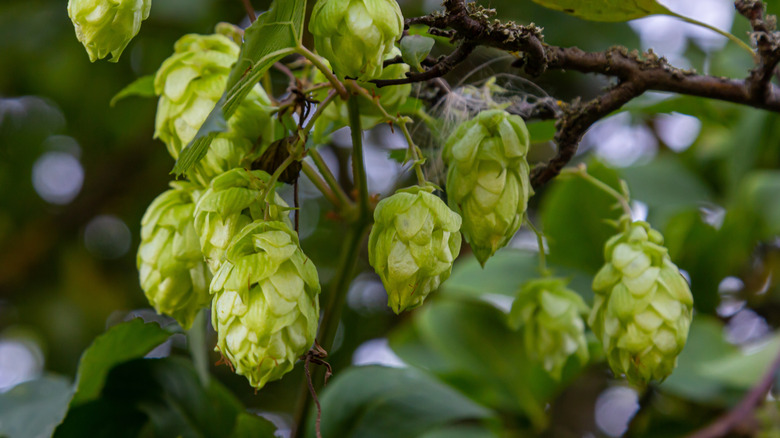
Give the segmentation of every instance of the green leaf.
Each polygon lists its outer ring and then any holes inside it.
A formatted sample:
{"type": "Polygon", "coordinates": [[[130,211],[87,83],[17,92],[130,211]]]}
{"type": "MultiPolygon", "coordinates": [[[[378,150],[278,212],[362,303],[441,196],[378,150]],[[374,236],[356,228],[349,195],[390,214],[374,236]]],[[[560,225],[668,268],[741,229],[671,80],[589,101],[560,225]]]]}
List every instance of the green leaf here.
{"type": "MultiPolygon", "coordinates": [[[[615,209],[616,203],[614,198],[581,178],[572,176],[557,178],[541,201],[541,220],[549,249],[549,262],[581,270],[594,275],[603,265],[603,251],[606,240],[617,232],[615,227],[608,224],[606,220],[618,220],[623,210],[615,209]]],[[[588,167],[588,172],[603,182],[614,188],[619,190],[619,180],[617,172],[596,161],[592,161],[588,167]]]]}
{"type": "MultiPolygon", "coordinates": [[[[348,369],[339,373],[335,380],[327,386],[320,399],[323,414],[321,428],[323,436],[345,438],[355,437],[390,438],[397,437],[414,438],[445,425],[467,420],[487,419],[494,415],[488,410],[472,402],[457,392],[418,370],[367,366],[348,369]]],[[[308,424],[307,436],[314,437],[314,418],[308,424]]]]}
{"type": "Polygon", "coordinates": [[[761,217],[764,225],[762,228],[761,238],[769,240],[780,233],[780,198],[777,193],[780,193],[780,171],[755,171],[747,175],[744,179],[739,198],[749,209],[761,217]]]}
{"type": "Polygon", "coordinates": [[[306,9],[306,0],[275,0],[268,12],[264,13],[245,31],[244,42],[238,59],[229,76],[226,91],[194,138],[182,151],[171,173],[181,175],[206,155],[210,144],[218,132],[222,132],[225,122],[233,115],[240,104],[259,80],[275,62],[290,54],[301,45],[304,18],[306,9]]]}
{"type": "Polygon", "coordinates": [[[764,376],[780,351],[780,333],[776,332],[761,350],[746,353],[738,351],[724,357],[704,363],[700,366],[701,374],[705,377],[715,379],[726,385],[745,390],[749,390],[757,384],[764,376]]]}
{"type": "Polygon", "coordinates": [[[401,39],[400,45],[403,61],[421,72],[423,69],[421,64],[429,54],[435,43],[434,39],[428,37],[417,35],[410,35],[401,39]]]}
{"type": "Polygon", "coordinates": [[[451,277],[442,286],[441,293],[449,296],[463,298],[479,298],[486,294],[498,294],[514,298],[521,284],[530,279],[538,276],[538,261],[537,254],[532,252],[513,249],[502,249],[489,259],[484,269],[474,257],[462,258],[456,262],[451,277]]]}
{"type": "Polygon", "coordinates": [[[242,438],[275,437],[276,427],[269,421],[259,416],[244,412],[239,415],[236,420],[236,424],[230,437],[231,438],[242,438]]]}
{"type": "Polygon", "coordinates": [[[457,425],[440,429],[427,433],[419,438],[499,438],[500,436],[481,426],[467,425],[457,425]]]}
{"type": "Polygon", "coordinates": [[[54,430],[65,416],[70,401],[73,395],[73,388],[70,382],[61,377],[46,376],[38,379],[19,384],[7,392],[0,394],[0,436],[17,437],[42,437],[51,436],[54,430]]]}
{"type": "Polygon", "coordinates": [[[550,141],[554,139],[556,132],[555,121],[550,120],[548,121],[535,122],[527,124],[527,126],[532,144],[550,141]]]}
{"type": "Polygon", "coordinates": [[[115,326],[97,338],[81,357],[77,374],[76,392],[71,403],[74,406],[97,398],[104,385],[106,376],[111,368],[120,363],[143,356],[170,337],[171,333],[164,330],[157,323],[144,323],[142,319],[138,318],[115,326]]]}
{"type": "Polygon", "coordinates": [[[407,162],[408,156],[408,149],[392,149],[387,154],[388,158],[392,160],[402,164],[407,162]]]}
{"type": "Polygon", "coordinates": [[[622,22],[657,14],[671,14],[670,10],[653,0],[532,0],[536,3],[547,8],[567,13],[587,20],[609,22],[622,22]]]}
{"type": "Polygon", "coordinates": [[[137,79],[125,87],[112,98],[109,106],[114,107],[116,103],[125,98],[133,96],[146,97],[155,97],[154,82],[155,75],[148,75],[137,79]]]}

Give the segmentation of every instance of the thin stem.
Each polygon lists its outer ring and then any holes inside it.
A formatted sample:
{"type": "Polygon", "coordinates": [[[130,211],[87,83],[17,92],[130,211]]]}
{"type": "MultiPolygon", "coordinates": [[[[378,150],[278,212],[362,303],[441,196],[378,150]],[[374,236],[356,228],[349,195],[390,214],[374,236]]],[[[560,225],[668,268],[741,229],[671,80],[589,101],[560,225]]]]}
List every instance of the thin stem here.
{"type": "Polygon", "coordinates": [[[311,157],[315,165],[327,184],[338,198],[343,207],[351,206],[352,202],[342,188],[320,154],[316,149],[312,148],[307,151],[307,155],[311,157]]]}
{"type": "Polygon", "coordinates": [[[207,309],[202,309],[196,316],[191,327],[187,332],[187,343],[200,380],[204,387],[208,385],[210,377],[209,372],[208,354],[206,336],[209,319],[207,309]]]}
{"type": "Polygon", "coordinates": [[[302,161],[302,171],[322,194],[332,203],[338,208],[342,208],[343,206],[340,200],[310,164],[306,161],[302,161]]]}
{"type": "Polygon", "coordinates": [[[536,235],[539,248],[539,270],[541,275],[545,276],[549,275],[549,271],[546,264],[546,255],[544,241],[544,237],[543,233],[536,228],[531,221],[527,214],[524,217],[524,222],[532,231],[536,235]]]}
{"type": "Polygon", "coordinates": [[[734,35],[730,33],[708,24],[670,11],[668,14],[684,21],[713,31],[727,38],[738,45],[743,49],[747,51],[755,58],[757,58],[757,54],[752,47],[734,35]]]}
{"type": "Polygon", "coordinates": [[[251,3],[251,0],[242,0],[243,4],[248,16],[251,23],[255,22],[257,18],[255,10],[251,3]]]}
{"type": "Polygon", "coordinates": [[[426,184],[426,180],[422,170],[422,155],[420,151],[413,141],[409,131],[406,125],[406,121],[399,117],[400,122],[398,125],[405,137],[413,160],[413,165],[419,185],[423,186],[426,184]]]}
{"type": "MultiPolygon", "coordinates": [[[[350,97],[344,85],[323,62],[321,58],[303,46],[299,46],[295,51],[307,59],[317,68],[321,71],[341,97],[346,100],[350,97]]],[[[349,57],[349,54],[345,55],[349,57]]]]}
{"type": "Polygon", "coordinates": [[[325,99],[317,105],[316,111],[314,112],[304,128],[303,127],[304,132],[311,132],[315,122],[324,111],[328,105],[332,102],[337,94],[335,90],[330,90],[328,94],[325,99]]]}
{"type": "Polygon", "coordinates": [[[626,214],[631,217],[631,209],[627,198],[616,190],[588,173],[586,167],[582,164],[576,167],[563,169],[560,175],[573,175],[581,177],[617,200],[626,214]]]}
{"type": "Polygon", "coordinates": [[[366,171],[364,161],[362,131],[359,107],[359,102],[356,96],[351,96],[347,103],[349,115],[352,143],[352,165],[353,169],[354,183],[358,191],[357,200],[359,204],[361,218],[367,217],[369,213],[369,209],[366,171]]]}

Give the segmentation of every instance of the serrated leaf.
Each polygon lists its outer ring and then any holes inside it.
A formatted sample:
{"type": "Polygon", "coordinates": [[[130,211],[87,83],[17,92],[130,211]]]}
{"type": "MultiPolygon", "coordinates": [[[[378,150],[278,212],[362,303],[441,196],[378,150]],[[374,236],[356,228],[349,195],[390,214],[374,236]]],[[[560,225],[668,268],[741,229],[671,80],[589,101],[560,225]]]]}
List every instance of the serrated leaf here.
{"type": "Polygon", "coordinates": [[[17,437],[44,437],[51,436],[54,430],[64,417],[73,394],[73,388],[70,382],[61,377],[47,376],[20,384],[6,392],[0,394],[0,436],[17,437]]]}
{"type": "Polygon", "coordinates": [[[434,39],[428,37],[417,35],[410,35],[405,37],[401,40],[400,45],[403,61],[418,70],[422,70],[421,64],[429,54],[435,43],[434,39]]]}
{"type": "MultiPolygon", "coordinates": [[[[414,438],[445,425],[470,420],[486,419],[492,417],[493,413],[431,377],[417,370],[367,366],[347,369],[341,372],[325,389],[320,399],[323,414],[321,428],[323,437],[357,438],[362,437],[385,438],[403,437],[414,438]]],[[[307,436],[314,437],[313,419],[308,424],[307,436]]]]}
{"type": "Polygon", "coordinates": [[[125,98],[133,96],[144,97],[155,97],[154,82],[155,75],[148,75],[137,79],[125,87],[112,98],[109,106],[114,107],[116,103],[125,98]]]}
{"type": "Polygon", "coordinates": [[[243,44],[239,57],[230,74],[225,92],[194,138],[182,151],[171,173],[181,175],[206,155],[209,147],[217,133],[224,131],[221,125],[234,114],[238,107],[254,86],[273,64],[294,51],[301,44],[304,17],[306,9],[306,0],[275,0],[268,12],[264,13],[245,31],[243,44]]]}
{"type": "Polygon", "coordinates": [[[123,362],[143,356],[170,337],[171,333],[162,329],[157,323],[144,323],[142,319],[138,318],[114,326],[101,336],[97,337],[93,343],[83,354],[80,361],[77,374],[76,392],[71,403],[72,407],[98,397],[103,387],[107,375],[111,368],[123,362]]]}
{"type": "Polygon", "coordinates": [[[536,3],[547,8],[559,11],[591,21],[614,22],[622,22],[657,14],[672,14],[667,8],[653,0],[532,0],[536,3]]]}

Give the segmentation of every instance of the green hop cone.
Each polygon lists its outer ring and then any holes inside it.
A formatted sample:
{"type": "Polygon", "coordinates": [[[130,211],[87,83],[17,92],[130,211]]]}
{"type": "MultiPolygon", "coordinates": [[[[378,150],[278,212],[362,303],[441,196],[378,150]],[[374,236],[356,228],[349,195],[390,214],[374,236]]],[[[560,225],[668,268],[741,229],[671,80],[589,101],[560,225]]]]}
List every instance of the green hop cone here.
{"type": "Polygon", "coordinates": [[[617,375],[625,375],[631,383],[641,384],[654,380],[662,380],[671,374],[676,365],[677,357],[685,345],[692,317],[693,298],[688,284],[677,267],[671,260],[663,243],[663,236],[644,221],[632,222],[626,217],[621,220],[621,232],[609,239],[605,246],[605,264],[594,278],[592,287],[595,294],[594,304],[588,322],[594,333],[602,342],[610,366],[617,375]]]}
{"type": "Polygon", "coordinates": [[[319,0],[313,8],[309,28],[314,37],[315,46],[319,54],[328,59],[336,74],[342,79],[346,77],[362,80],[377,79],[382,74],[384,58],[390,54],[395,42],[400,39],[403,31],[404,20],[399,6],[395,0],[319,0]]]}
{"type": "Polygon", "coordinates": [[[448,138],[443,153],[448,166],[446,189],[450,207],[463,216],[462,232],[482,266],[499,249],[507,244],[520,227],[527,207],[528,199],[533,193],[529,177],[530,169],[526,159],[529,146],[529,134],[521,117],[496,109],[481,112],[473,119],[459,126],[448,138]]]}
{"type": "Polygon", "coordinates": [[[217,349],[233,364],[236,373],[246,376],[252,386],[259,389],[269,381],[279,379],[293,368],[296,360],[307,352],[314,342],[318,325],[320,284],[315,266],[300,249],[297,235],[286,223],[258,221],[246,226],[233,240],[227,253],[226,261],[215,275],[211,285],[212,299],[212,323],[218,335],[217,349]]]}
{"type": "Polygon", "coordinates": [[[142,219],[141,241],[137,255],[137,264],[141,285],[149,301],[158,312],[168,314],[177,320],[183,328],[189,329],[199,310],[208,306],[210,299],[208,288],[212,276],[203,259],[198,238],[193,223],[193,213],[198,192],[193,184],[185,182],[173,182],[170,189],[159,196],[151,203],[142,219]]]}
{"type": "MultiPolygon", "coordinates": [[[[407,113],[413,111],[412,105],[405,105],[412,91],[412,84],[389,86],[380,88],[369,82],[359,84],[373,95],[378,97],[378,101],[389,115],[394,117],[400,113],[407,113]]],[[[327,142],[326,135],[338,129],[349,125],[348,105],[346,101],[335,99],[326,108],[315,123],[314,132],[315,143],[327,142]]],[[[362,129],[370,129],[382,122],[386,122],[385,116],[375,103],[364,97],[358,97],[361,125],[362,129]]],[[[404,78],[409,69],[408,65],[402,64],[393,64],[384,69],[378,79],[395,79],[404,78]]],[[[314,79],[315,84],[328,81],[318,69],[314,79]]],[[[401,54],[400,50],[394,47],[386,59],[393,58],[401,54]]],[[[325,91],[316,97],[322,101],[326,96],[325,91]]]]}
{"type": "Polygon", "coordinates": [[[77,38],[84,46],[92,63],[111,54],[111,62],[117,62],[120,56],[133,37],[139,32],[142,21],[148,18],[151,6],[151,0],[68,0],[68,14],[74,25],[77,38]]]}
{"type": "Polygon", "coordinates": [[[579,294],[567,288],[567,280],[555,278],[545,278],[530,281],[524,284],[513,304],[509,317],[510,325],[515,329],[521,329],[526,353],[530,359],[540,362],[547,371],[556,379],[560,379],[562,371],[569,358],[574,355],[582,365],[588,362],[589,356],[583,318],[588,312],[588,308],[579,294]]]}
{"type": "Polygon", "coordinates": [[[381,279],[388,294],[388,304],[397,314],[407,309],[421,305],[428,294],[438,288],[450,275],[453,263],[459,252],[461,244],[460,229],[461,219],[458,214],[450,210],[442,200],[434,195],[431,187],[414,186],[401,190],[379,202],[374,213],[375,222],[369,237],[369,262],[381,279]]]}
{"type": "MultiPolygon", "coordinates": [[[[188,34],[176,41],[174,54],[164,61],[156,74],[154,86],[156,94],[160,96],[157,110],[155,136],[164,142],[173,158],[177,158],[183,149],[194,137],[223,94],[232,65],[236,62],[240,49],[233,40],[221,34],[207,35],[188,34]]],[[[261,87],[257,84],[228,121],[226,132],[218,134],[212,143],[206,156],[195,165],[188,176],[201,184],[206,185],[215,176],[240,165],[247,154],[255,148],[256,143],[266,146],[274,140],[274,129],[270,114],[271,102],[261,87]]]]}
{"type": "Polygon", "coordinates": [[[222,174],[213,179],[209,188],[203,193],[195,207],[194,218],[195,228],[199,236],[203,255],[212,273],[216,273],[224,260],[226,252],[231,241],[245,226],[257,220],[271,220],[289,223],[288,212],[289,208],[282,198],[272,190],[270,197],[273,201],[267,204],[262,198],[267,189],[270,176],[264,171],[250,171],[240,168],[236,168],[222,174]]]}

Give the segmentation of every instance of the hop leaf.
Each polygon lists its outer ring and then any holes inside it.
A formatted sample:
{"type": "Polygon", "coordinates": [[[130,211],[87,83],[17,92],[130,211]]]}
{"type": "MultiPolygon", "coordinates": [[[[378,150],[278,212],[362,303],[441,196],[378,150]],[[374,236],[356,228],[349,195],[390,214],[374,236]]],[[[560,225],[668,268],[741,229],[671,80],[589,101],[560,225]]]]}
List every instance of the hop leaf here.
{"type": "Polygon", "coordinates": [[[297,236],[286,223],[258,221],[248,225],[233,239],[224,262],[211,283],[213,297],[212,312],[212,323],[218,334],[217,348],[233,365],[236,373],[245,376],[253,387],[260,389],[269,381],[279,379],[293,368],[297,359],[308,351],[314,341],[318,323],[320,286],[316,269],[300,248],[297,236]]]}
{"type": "MultiPolygon", "coordinates": [[[[155,136],[164,142],[173,158],[178,158],[180,152],[193,138],[223,94],[232,65],[237,61],[239,46],[229,38],[221,34],[207,35],[188,34],[176,42],[174,54],[163,62],[155,77],[155,93],[160,96],[157,110],[155,136]]],[[[259,152],[274,140],[274,129],[270,114],[271,102],[261,87],[256,85],[228,122],[227,131],[219,134],[212,143],[207,154],[187,176],[205,186],[216,175],[240,165],[245,156],[255,147],[259,152]]]]}
{"type": "Polygon", "coordinates": [[[151,203],[142,220],[141,241],[137,255],[137,263],[141,285],[149,301],[159,313],[165,313],[173,317],[186,329],[190,327],[199,310],[209,305],[208,285],[211,280],[211,274],[204,262],[196,232],[193,223],[194,200],[198,197],[198,192],[193,184],[184,182],[173,182],[170,189],[159,196],[151,203]]]}
{"type": "Polygon", "coordinates": [[[315,46],[318,52],[329,61],[337,76],[365,80],[377,78],[382,74],[384,58],[390,54],[395,42],[401,37],[404,21],[400,8],[395,0],[319,0],[313,8],[309,28],[314,37],[315,46]]]}
{"type": "Polygon", "coordinates": [[[633,383],[645,383],[651,380],[663,380],[676,368],[677,357],[685,345],[692,317],[693,298],[687,283],[671,260],[663,243],[663,236],[644,221],[631,222],[627,217],[621,221],[622,232],[612,237],[605,245],[605,264],[595,277],[592,285],[595,295],[594,303],[588,322],[593,331],[603,344],[610,366],[617,375],[624,375],[633,383]]]}
{"type": "Polygon", "coordinates": [[[513,304],[509,317],[510,324],[513,328],[522,330],[525,350],[528,357],[541,363],[554,378],[560,379],[562,371],[569,358],[575,354],[581,364],[587,363],[589,356],[584,330],[586,326],[582,317],[588,313],[588,307],[577,293],[567,288],[567,281],[555,278],[545,278],[530,281],[524,284],[513,304]]]}
{"type": "Polygon", "coordinates": [[[262,197],[268,189],[269,175],[263,171],[250,171],[238,168],[224,173],[213,179],[210,186],[200,198],[195,208],[194,217],[195,228],[198,233],[203,254],[211,272],[216,273],[225,258],[226,251],[232,239],[246,226],[256,220],[270,220],[290,223],[287,214],[289,207],[272,189],[270,197],[272,201],[267,203],[262,197]]]}
{"type": "Polygon", "coordinates": [[[68,14],[74,25],[77,38],[84,46],[92,63],[111,54],[111,62],[117,62],[120,56],[132,38],[139,32],[142,21],[148,18],[151,6],[151,0],[68,0],[68,14]]]}
{"type": "Polygon", "coordinates": [[[533,194],[529,178],[530,170],[526,158],[529,146],[529,134],[521,117],[499,110],[489,110],[478,113],[477,117],[459,126],[446,142],[443,156],[449,167],[446,186],[449,206],[463,217],[463,234],[471,246],[476,257],[482,265],[499,249],[505,246],[520,227],[529,197],[533,194]]]}
{"type": "Polygon", "coordinates": [[[461,242],[459,231],[461,223],[461,217],[449,209],[441,199],[433,195],[430,187],[413,186],[399,191],[395,194],[379,202],[374,213],[375,223],[369,236],[369,261],[381,279],[388,294],[388,304],[395,313],[422,305],[424,298],[450,276],[453,262],[459,253],[461,242]]]}
{"type": "MultiPolygon", "coordinates": [[[[340,99],[336,99],[328,105],[315,123],[314,134],[315,142],[323,141],[325,135],[349,124],[348,106],[346,102],[340,99]]],[[[377,97],[379,103],[389,115],[394,116],[401,112],[412,90],[411,84],[389,86],[380,88],[369,82],[359,84],[365,88],[373,95],[377,97]]],[[[385,116],[373,102],[362,96],[358,96],[361,125],[362,129],[369,129],[385,121],[385,116]]],[[[404,78],[409,69],[407,64],[392,64],[384,69],[378,79],[395,79],[404,78]]],[[[328,81],[318,69],[313,81],[317,83],[328,81]]],[[[402,53],[394,46],[386,59],[392,59],[402,53]]],[[[317,97],[321,100],[325,98],[326,94],[322,93],[317,97]]]]}

